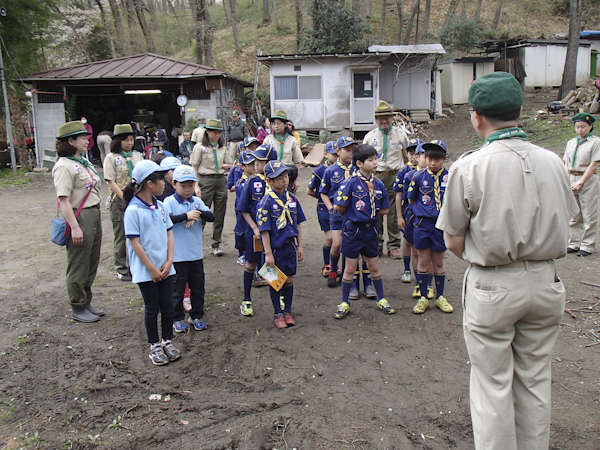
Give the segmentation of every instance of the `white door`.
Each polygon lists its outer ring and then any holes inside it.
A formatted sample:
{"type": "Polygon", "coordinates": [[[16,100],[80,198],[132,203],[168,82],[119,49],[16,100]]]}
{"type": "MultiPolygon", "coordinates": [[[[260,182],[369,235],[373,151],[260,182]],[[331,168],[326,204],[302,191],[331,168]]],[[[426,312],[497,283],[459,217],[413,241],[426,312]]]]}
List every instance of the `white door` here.
{"type": "Polygon", "coordinates": [[[374,122],[374,113],[376,97],[376,88],[375,84],[376,80],[376,72],[355,72],[353,75],[352,109],[353,125],[372,125],[374,122]]]}

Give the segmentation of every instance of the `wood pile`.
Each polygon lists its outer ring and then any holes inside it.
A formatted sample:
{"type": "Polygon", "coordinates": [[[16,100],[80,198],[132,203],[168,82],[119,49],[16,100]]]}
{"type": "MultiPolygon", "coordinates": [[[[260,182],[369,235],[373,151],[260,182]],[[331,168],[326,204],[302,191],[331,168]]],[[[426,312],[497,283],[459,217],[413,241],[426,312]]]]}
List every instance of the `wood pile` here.
{"type": "Polygon", "coordinates": [[[598,90],[596,88],[587,86],[589,87],[583,87],[569,92],[562,102],[565,108],[573,108],[578,110],[581,112],[588,112],[592,114],[596,114],[600,111],[599,94],[598,90]]]}

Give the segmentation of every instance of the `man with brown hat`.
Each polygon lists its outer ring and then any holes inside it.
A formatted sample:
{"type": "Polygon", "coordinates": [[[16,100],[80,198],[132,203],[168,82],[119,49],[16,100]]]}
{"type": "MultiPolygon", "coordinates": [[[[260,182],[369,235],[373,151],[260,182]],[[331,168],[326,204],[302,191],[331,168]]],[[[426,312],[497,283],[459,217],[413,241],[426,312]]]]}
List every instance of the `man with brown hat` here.
{"type": "Polygon", "coordinates": [[[560,158],[552,152],[527,142],[527,135],[518,126],[524,98],[522,88],[512,74],[496,72],[479,78],[471,85],[468,98],[472,124],[483,145],[480,149],[465,154],[451,166],[443,204],[436,227],[443,230],[446,245],[455,255],[469,263],[464,279],[463,296],[463,330],[471,364],[470,401],[475,446],[476,450],[547,450],[549,445],[551,374],[551,357],[564,311],[565,289],[557,275],[554,260],[566,255],[569,220],[577,211],[567,172],[560,158]]]}
{"type": "MultiPolygon", "coordinates": [[[[378,127],[367,134],[363,140],[363,144],[373,145],[381,155],[379,159],[375,176],[383,182],[387,190],[390,204],[390,209],[387,215],[387,226],[388,240],[387,244],[388,254],[392,259],[401,259],[402,255],[400,251],[401,239],[398,227],[398,220],[395,202],[395,194],[393,187],[397,173],[408,161],[406,150],[408,143],[408,136],[400,128],[393,126],[393,109],[387,102],[381,101],[375,109],[375,120],[378,127]]],[[[382,254],[384,242],[383,229],[383,217],[379,216],[378,220],[379,228],[379,253],[382,254]]]]}

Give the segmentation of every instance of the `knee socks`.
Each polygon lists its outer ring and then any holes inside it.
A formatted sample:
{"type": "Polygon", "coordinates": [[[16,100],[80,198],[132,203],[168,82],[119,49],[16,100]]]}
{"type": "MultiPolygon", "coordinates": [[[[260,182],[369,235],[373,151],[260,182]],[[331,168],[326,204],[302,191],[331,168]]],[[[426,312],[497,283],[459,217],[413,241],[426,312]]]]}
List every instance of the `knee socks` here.
{"type": "Polygon", "coordinates": [[[323,257],[324,265],[329,265],[330,263],[330,257],[331,247],[328,247],[324,245],[322,250],[323,252],[323,257]]]}
{"type": "Polygon", "coordinates": [[[410,256],[405,256],[403,257],[404,267],[404,271],[406,272],[410,272],[411,270],[410,266],[411,258],[410,256]]]}
{"type": "Polygon", "coordinates": [[[380,300],[385,297],[384,294],[383,282],[381,276],[377,277],[371,277],[371,279],[377,293],[377,300],[380,300]]]}
{"type": "MultiPolygon", "coordinates": [[[[269,287],[270,292],[270,296],[274,310],[275,315],[281,314],[283,312],[281,308],[280,301],[280,292],[276,291],[273,287],[269,287]]],[[[283,290],[284,288],[285,287],[280,288],[283,290]]]]}
{"type": "Polygon", "coordinates": [[[444,294],[445,278],[445,271],[444,273],[438,274],[434,274],[436,290],[436,297],[438,298],[444,294]]]}
{"type": "Polygon", "coordinates": [[[352,285],[353,285],[353,288],[355,288],[358,290],[360,290],[360,268],[359,270],[358,266],[354,273],[352,285]]]}
{"type": "Polygon", "coordinates": [[[372,283],[371,280],[370,270],[369,270],[366,262],[362,262],[363,282],[363,288],[366,293],[366,291],[367,287],[372,283]]]}
{"type": "Polygon", "coordinates": [[[294,287],[292,283],[288,284],[284,284],[282,288],[281,289],[281,293],[283,296],[285,307],[284,312],[292,314],[291,313],[291,312],[293,297],[294,287]]]}
{"type": "Polygon", "coordinates": [[[427,294],[427,287],[431,280],[431,276],[429,272],[421,272],[417,271],[416,275],[416,279],[418,283],[421,294],[421,296],[426,298],[427,294]]]}
{"type": "Polygon", "coordinates": [[[246,268],[245,267],[243,278],[244,297],[244,301],[250,301],[251,299],[251,289],[254,275],[254,271],[250,269],[246,268]]]}
{"type": "Polygon", "coordinates": [[[340,255],[335,255],[331,254],[330,261],[331,259],[331,270],[332,272],[336,272],[338,268],[339,258],[340,260],[340,255]]]}
{"type": "Polygon", "coordinates": [[[350,306],[349,294],[352,288],[353,284],[353,280],[347,280],[344,278],[342,278],[342,284],[341,282],[342,292],[342,302],[347,302],[350,306]]]}

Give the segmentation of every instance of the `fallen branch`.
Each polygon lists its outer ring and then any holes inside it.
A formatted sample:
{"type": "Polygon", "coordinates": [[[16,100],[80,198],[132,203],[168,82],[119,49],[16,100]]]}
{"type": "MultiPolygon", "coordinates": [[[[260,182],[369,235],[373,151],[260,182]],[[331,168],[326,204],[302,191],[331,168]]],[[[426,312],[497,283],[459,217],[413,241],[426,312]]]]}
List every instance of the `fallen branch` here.
{"type": "Polygon", "coordinates": [[[589,286],[592,286],[600,288],[600,284],[592,283],[584,281],[581,281],[581,283],[589,286]]]}
{"type": "Polygon", "coordinates": [[[565,308],[565,312],[571,316],[572,318],[577,319],[577,317],[572,311],[572,310],[565,308]]]}

